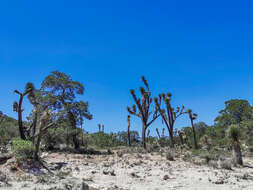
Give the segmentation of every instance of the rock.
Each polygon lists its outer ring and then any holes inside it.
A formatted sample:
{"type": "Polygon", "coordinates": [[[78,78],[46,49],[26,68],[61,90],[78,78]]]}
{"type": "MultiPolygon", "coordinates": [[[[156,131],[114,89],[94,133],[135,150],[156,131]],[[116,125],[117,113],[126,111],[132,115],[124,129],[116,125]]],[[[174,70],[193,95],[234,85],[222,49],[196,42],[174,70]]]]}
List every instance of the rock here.
{"type": "Polygon", "coordinates": [[[224,184],[224,181],[223,180],[219,180],[213,183],[217,184],[224,184]]]}
{"type": "Polygon", "coordinates": [[[166,174],[163,178],[163,180],[168,180],[169,178],[168,174],[167,176],[166,174]]]}
{"type": "Polygon", "coordinates": [[[103,172],[104,175],[109,175],[110,174],[112,176],[116,176],[115,171],[112,169],[104,169],[103,172]]]}
{"type": "Polygon", "coordinates": [[[109,173],[109,170],[105,169],[104,171],[103,169],[103,174],[106,175],[110,174],[109,173]]]}
{"type": "Polygon", "coordinates": [[[6,163],[7,160],[12,158],[13,156],[13,154],[3,154],[1,155],[0,156],[0,164],[2,164],[6,163]]]}
{"type": "Polygon", "coordinates": [[[175,155],[173,151],[171,150],[170,150],[166,152],[166,159],[170,161],[174,161],[175,159],[174,160],[175,155]]]}
{"type": "Polygon", "coordinates": [[[83,182],[82,185],[82,190],[99,190],[93,187],[90,187],[90,186],[83,182]]]}
{"type": "Polygon", "coordinates": [[[139,176],[134,172],[130,173],[130,176],[136,178],[140,178],[140,176],[139,176]]]}

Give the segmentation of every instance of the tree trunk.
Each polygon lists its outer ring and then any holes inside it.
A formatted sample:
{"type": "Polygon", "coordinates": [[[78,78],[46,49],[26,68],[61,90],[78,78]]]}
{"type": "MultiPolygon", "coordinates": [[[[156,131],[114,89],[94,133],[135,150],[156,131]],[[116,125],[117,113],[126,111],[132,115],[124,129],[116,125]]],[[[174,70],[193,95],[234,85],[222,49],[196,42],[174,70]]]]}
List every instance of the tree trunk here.
{"type": "Polygon", "coordinates": [[[35,140],[34,137],[36,132],[37,122],[38,117],[37,108],[35,108],[35,112],[34,115],[35,113],[33,123],[32,134],[32,138],[33,144],[35,140]]]}
{"type": "Polygon", "coordinates": [[[142,140],[143,148],[146,149],[146,127],[143,123],[142,132],[142,140]]]}
{"type": "Polygon", "coordinates": [[[159,139],[161,138],[158,128],[156,128],[156,132],[159,139]]]}
{"type": "Polygon", "coordinates": [[[179,136],[181,144],[182,146],[184,143],[183,137],[182,133],[179,133],[179,136]]]}
{"type": "Polygon", "coordinates": [[[42,135],[41,128],[43,126],[40,126],[40,129],[39,134],[37,138],[37,141],[35,145],[34,160],[38,161],[39,160],[39,156],[40,144],[42,135]]]}
{"type": "Polygon", "coordinates": [[[0,157],[0,164],[2,164],[6,163],[7,160],[13,157],[13,154],[1,154],[0,157]]]}
{"type": "Polygon", "coordinates": [[[20,135],[21,139],[26,140],[25,132],[23,127],[22,114],[23,110],[22,109],[23,97],[21,94],[18,106],[18,122],[20,135]]]}
{"type": "Polygon", "coordinates": [[[82,146],[84,146],[84,137],[83,132],[84,134],[83,128],[83,124],[81,122],[81,128],[82,142],[82,146]]]}
{"type": "Polygon", "coordinates": [[[170,138],[171,144],[171,148],[174,148],[174,139],[173,130],[169,130],[170,138]]]}
{"type": "Polygon", "coordinates": [[[193,121],[191,118],[192,132],[193,130],[194,144],[194,148],[197,149],[198,149],[197,140],[196,136],[195,127],[193,123],[193,121]]]}
{"type": "MultiPolygon", "coordinates": [[[[80,144],[78,139],[77,136],[78,135],[76,131],[75,131],[72,135],[72,138],[74,145],[75,150],[78,150],[80,148],[80,144]]],[[[76,120],[73,114],[73,112],[72,114],[69,110],[69,119],[73,130],[74,129],[76,130],[76,120]]]]}
{"type": "Polygon", "coordinates": [[[77,150],[80,149],[80,145],[79,141],[77,137],[77,136],[76,132],[73,136],[74,147],[76,151],[77,150]]]}
{"type": "Polygon", "coordinates": [[[130,128],[130,123],[128,123],[128,145],[131,146],[131,141],[130,128]]]}
{"type": "Polygon", "coordinates": [[[244,165],[243,164],[242,156],[240,144],[237,142],[233,145],[233,158],[235,163],[240,165],[244,165]]]}

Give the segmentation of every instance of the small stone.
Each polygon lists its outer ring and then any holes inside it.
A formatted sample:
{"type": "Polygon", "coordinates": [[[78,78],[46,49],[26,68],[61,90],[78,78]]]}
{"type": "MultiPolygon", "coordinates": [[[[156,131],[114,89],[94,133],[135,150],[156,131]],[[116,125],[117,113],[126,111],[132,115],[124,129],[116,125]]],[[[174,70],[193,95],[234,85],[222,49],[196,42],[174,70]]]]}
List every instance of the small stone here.
{"type": "Polygon", "coordinates": [[[168,174],[167,176],[166,174],[163,178],[163,180],[168,180],[169,178],[168,174]]]}

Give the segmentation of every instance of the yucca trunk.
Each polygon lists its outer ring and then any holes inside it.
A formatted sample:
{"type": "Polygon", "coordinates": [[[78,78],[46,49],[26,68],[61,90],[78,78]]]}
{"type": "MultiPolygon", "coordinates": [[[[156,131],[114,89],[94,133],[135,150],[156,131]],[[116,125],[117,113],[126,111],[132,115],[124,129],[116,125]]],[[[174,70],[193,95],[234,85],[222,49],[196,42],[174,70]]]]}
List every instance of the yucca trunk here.
{"type": "Polygon", "coordinates": [[[147,126],[143,125],[142,134],[142,140],[143,148],[146,149],[146,127],[147,126]]]}
{"type": "Polygon", "coordinates": [[[240,144],[237,142],[233,144],[233,158],[235,163],[241,165],[243,165],[242,155],[241,150],[240,144]]]}

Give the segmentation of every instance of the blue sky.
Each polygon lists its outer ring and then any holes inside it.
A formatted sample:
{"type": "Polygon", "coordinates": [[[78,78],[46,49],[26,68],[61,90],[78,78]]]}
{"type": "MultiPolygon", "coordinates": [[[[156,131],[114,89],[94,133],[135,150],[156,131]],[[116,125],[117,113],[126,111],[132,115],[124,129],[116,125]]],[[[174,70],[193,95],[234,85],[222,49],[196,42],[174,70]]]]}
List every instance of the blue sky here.
{"type": "MultiPolygon", "coordinates": [[[[199,120],[211,125],[218,113],[224,106],[224,101],[234,98],[248,99],[252,104],[253,98],[253,46],[253,17],[251,1],[163,1],[159,0],[155,1],[142,0],[136,1],[109,1],[67,1],[61,0],[45,1],[0,1],[0,64],[1,68],[0,81],[0,109],[10,116],[17,117],[12,111],[12,102],[18,98],[13,92],[14,89],[22,90],[28,81],[34,82],[38,88],[42,80],[53,70],[65,72],[85,85],[85,94],[82,98],[90,102],[90,109],[94,116],[94,120],[86,122],[86,129],[90,131],[97,131],[97,123],[104,123],[106,131],[126,130],[126,106],[133,103],[129,91],[132,88],[137,90],[141,84],[140,76],[145,75],[155,96],[161,92],[171,92],[173,96],[173,105],[184,105],[199,114],[199,120]]],[[[186,117],[175,123],[178,128],[190,124],[186,117]]],[[[140,131],[140,123],[135,119],[132,127],[140,131]]],[[[24,105],[26,115],[30,111],[31,107],[26,101],[24,105]]],[[[161,122],[157,121],[152,127],[152,132],[157,127],[161,128],[161,122]]]]}

